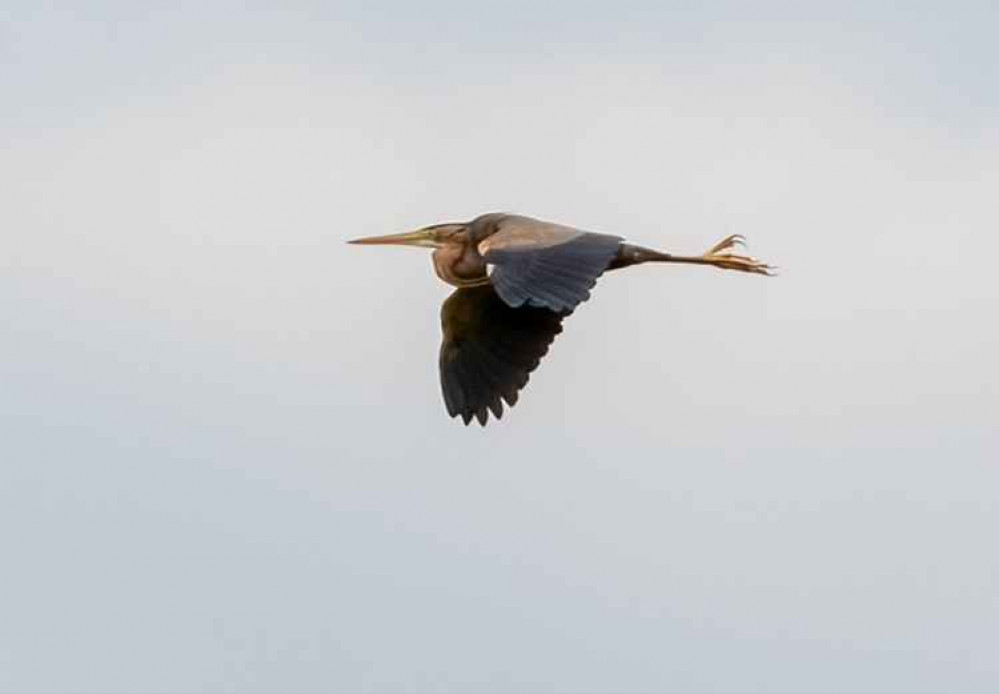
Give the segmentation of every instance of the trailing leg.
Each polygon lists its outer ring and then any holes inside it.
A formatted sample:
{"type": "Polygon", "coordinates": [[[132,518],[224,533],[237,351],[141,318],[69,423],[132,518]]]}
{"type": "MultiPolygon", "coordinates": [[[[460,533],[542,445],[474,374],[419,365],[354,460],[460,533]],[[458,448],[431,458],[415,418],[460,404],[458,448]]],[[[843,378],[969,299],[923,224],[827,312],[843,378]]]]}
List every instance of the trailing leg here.
{"type": "Polygon", "coordinates": [[[625,243],[621,243],[617,255],[611,263],[607,270],[618,269],[648,262],[666,262],[703,265],[708,265],[722,269],[739,271],[770,276],[775,268],[755,258],[726,252],[735,247],[744,245],[744,237],[736,234],[727,237],[699,256],[679,256],[625,243]]]}

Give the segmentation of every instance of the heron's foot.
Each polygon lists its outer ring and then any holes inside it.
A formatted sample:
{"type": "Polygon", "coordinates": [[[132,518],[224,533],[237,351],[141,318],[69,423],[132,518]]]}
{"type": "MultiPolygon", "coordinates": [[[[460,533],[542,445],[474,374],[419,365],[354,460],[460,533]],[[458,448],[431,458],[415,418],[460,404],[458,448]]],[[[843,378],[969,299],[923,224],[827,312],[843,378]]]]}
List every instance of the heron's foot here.
{"type": "Polygon", "coordinates": [[[774,276],[776,268],[752,257],[725,252],[734,248],[745,247],[745,237],[738,234],[727,236],[701,256],[705,263],[722,269],[739,271],[770,276],[774,276]]]}

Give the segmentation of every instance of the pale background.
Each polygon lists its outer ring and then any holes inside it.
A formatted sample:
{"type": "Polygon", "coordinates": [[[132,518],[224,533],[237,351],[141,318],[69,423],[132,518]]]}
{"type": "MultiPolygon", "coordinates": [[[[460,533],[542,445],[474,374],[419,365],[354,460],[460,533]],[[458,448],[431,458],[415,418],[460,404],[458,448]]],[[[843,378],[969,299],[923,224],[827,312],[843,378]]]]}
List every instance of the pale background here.
{"type": "Polygon", "coordinates": [[[994,692],[999,690],[999,365],[999,6],[992,2],[708,3],[367,2],[47,3],[6,0],[0,18],[0,692],[994,692]],[[647,267],[609,276],[569,322],[517,407],[498,426],[465,428],[445,416],[436,375],[439,303],[447,294],[421,250],[353,248],[344,239],[463,219],[491,210],[509,210],[607,232],[674,252],[699,251],[727,233],[746,233],[756,253],[786,269],[774,280],[697,268],[647,267]]]}

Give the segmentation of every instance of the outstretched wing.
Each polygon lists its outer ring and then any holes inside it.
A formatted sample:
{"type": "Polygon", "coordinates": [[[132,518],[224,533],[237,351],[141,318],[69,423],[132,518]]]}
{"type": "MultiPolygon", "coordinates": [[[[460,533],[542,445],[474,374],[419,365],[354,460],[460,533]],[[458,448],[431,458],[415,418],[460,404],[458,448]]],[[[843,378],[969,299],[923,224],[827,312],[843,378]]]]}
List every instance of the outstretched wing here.
{"type": "Polygon", "coordinates": [[[499,296],[510,306],[543,306],[555,311],[571,310],[590,297],[590,290],[615,257],[622,239],[616,236],[587,232],[522,216],[506,215],[497,222],[498,230],[479,243],[478,248],[484,260],[494,266],[490,276],[499,296]]]}
{"type": "Polygon", "coordinates": [[[500,298],[492,286],[457,289],[443,304],[441,313],[443,336],[439,359],[442,392],[448,413],[451,417],[460,416],[467,426],[474,416],[484,427],[490,410],[497,419],[502,417],[504,400],[511,407],[517,402],[519,391],[528,383],[529,375],[537,366],[557,334],[561,332],[561,323],[566,314],[535,306],[511,307],[500,298]]]}

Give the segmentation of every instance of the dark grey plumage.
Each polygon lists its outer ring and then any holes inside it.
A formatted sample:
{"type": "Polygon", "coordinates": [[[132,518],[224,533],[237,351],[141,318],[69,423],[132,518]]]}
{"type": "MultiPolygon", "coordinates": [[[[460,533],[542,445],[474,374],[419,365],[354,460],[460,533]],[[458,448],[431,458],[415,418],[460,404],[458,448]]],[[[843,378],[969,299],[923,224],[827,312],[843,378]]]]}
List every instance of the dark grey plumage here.
{"type": "Polygon", "coordinates": [[[581,233],[565,242],[542,249],[512,248],[491,250],[483,256],[486,262],[494,265],[491,275],[491,280],[501,298],[513,308],[526,304],[548,308],[554,311],[570,310],[588,299],[597,279],[608,267],[619,251],[620,237],[591,233],[581,233]]]}
{"type": "Polygon", "coordinates": [[[440,377],[445,404],[450,417],[460,416],[466,425],[474,417],[484,426],[490,410],[498,420],[503,414],[503,400],[511,407],[517,402],[518,395],[554,339],[562,331],[561,322],[567,313],[534,306],[511,307],[499,297],[491,285],[458,289],[444,302],[441,311],[443,337],[439,357],[440,377]]]}

